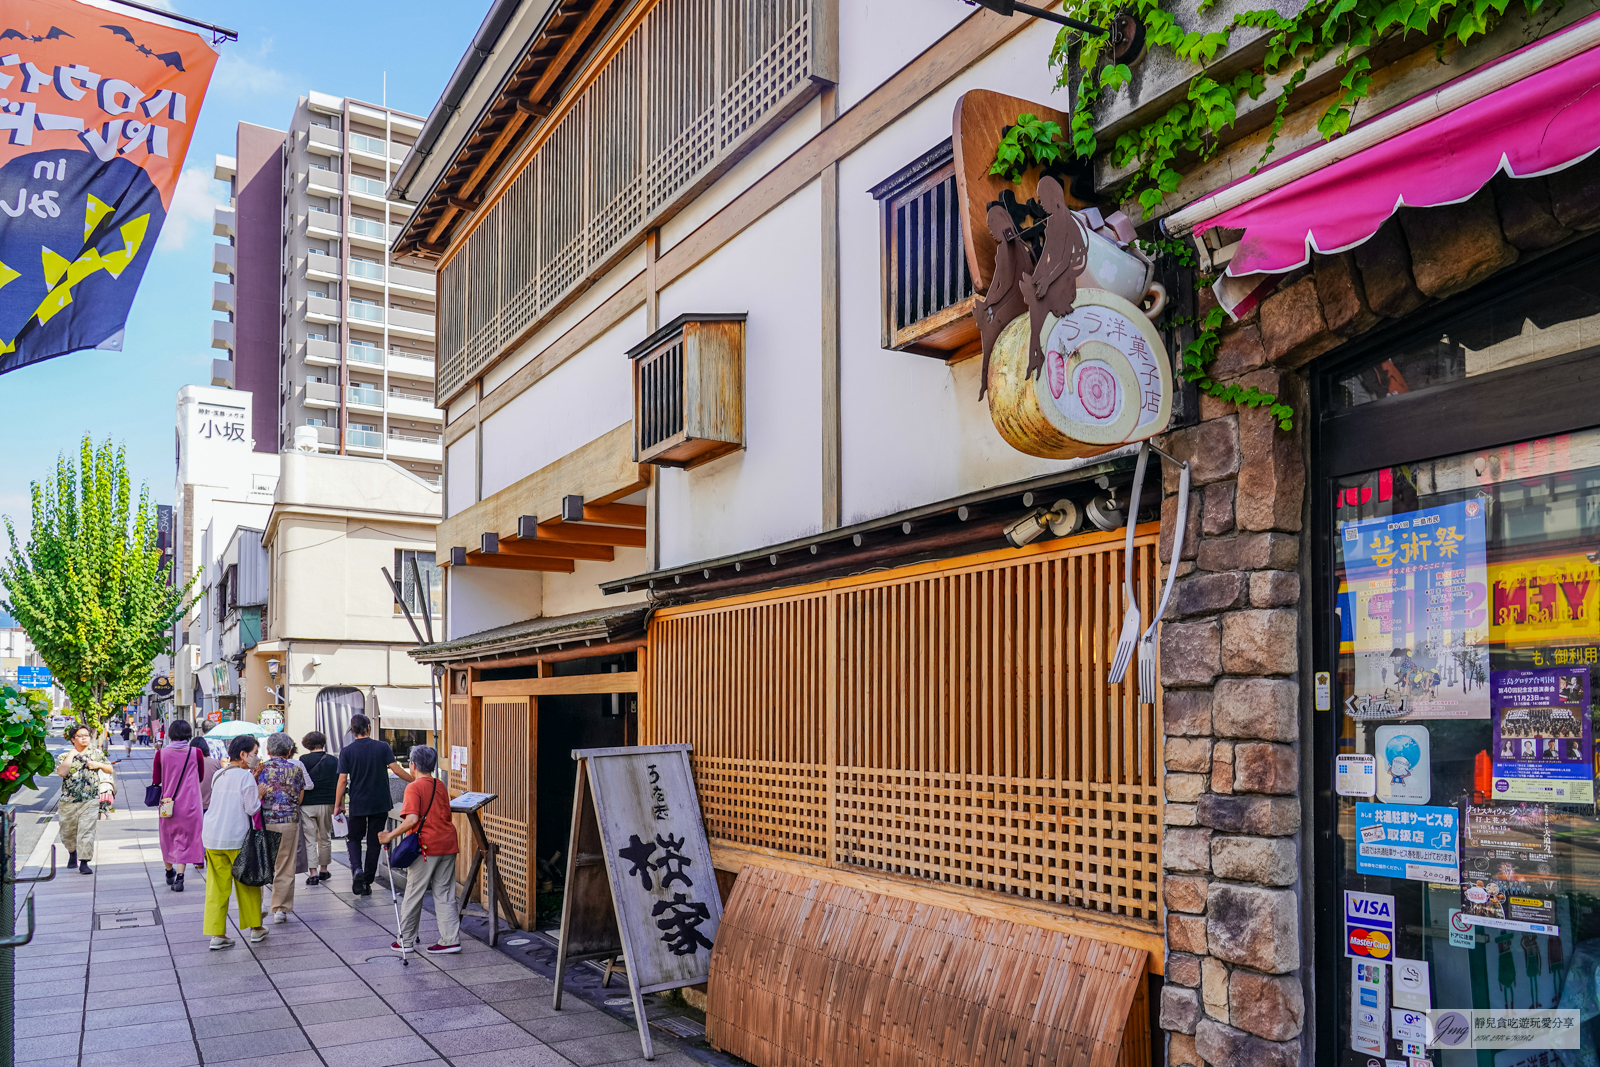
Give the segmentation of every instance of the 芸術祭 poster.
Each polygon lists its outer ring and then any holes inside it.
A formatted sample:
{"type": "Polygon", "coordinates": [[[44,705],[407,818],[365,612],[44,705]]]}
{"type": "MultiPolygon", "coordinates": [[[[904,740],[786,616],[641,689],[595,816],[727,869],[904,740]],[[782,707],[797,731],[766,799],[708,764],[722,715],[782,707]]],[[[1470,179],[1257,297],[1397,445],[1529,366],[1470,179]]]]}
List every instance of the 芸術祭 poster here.
{"type": "Polygon", "coordinates": [[[1340,524],[1339,542],[1346,575],[1340,591],[1342,646],[1355,657],[1354,687],[1345,707],[1354,718],[1487,718],[1489,714],[1489,622],[1484,503],[1478,498],[1395,515],[1340,524]]]}
{"type": "Polygon", "coordinates": [[[55,356],[90,348],[119,349],[126,319],[166,216],[217,56],[200,36],[68,0],[32,0],[25,4],[9,4],[0,20],[0,373],[55,356]]]}
{"type": "Polygon", "coordinates": [[[1561,803],[1593,804],[1593,741],[1588,668],[1579,666],[1492,672],[1492,714],[1493,799],[1561,803]]]}

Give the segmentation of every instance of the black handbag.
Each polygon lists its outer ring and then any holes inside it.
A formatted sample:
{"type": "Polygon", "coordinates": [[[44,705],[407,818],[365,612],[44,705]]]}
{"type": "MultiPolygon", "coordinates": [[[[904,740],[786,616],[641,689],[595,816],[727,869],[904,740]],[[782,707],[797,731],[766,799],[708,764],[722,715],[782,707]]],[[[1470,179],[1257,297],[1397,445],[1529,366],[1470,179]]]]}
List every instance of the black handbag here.
{"type": "Polygon", "coordinates": [[[392,845],[390,852],[390,867],[394,869],[406,869],[422,856],[420,841],[420,832],[437,794],[437,784],[431,791],[427,809],[420,815],[417,828],[392,845]]]}
{"type": "Polygon", "coordinates": [[[262,887],[273,883],[276,860],[282,836],[279,832],[264,830],[258,812],[233,865],[232,872],[234,880],[244,885],[262,887]]]}

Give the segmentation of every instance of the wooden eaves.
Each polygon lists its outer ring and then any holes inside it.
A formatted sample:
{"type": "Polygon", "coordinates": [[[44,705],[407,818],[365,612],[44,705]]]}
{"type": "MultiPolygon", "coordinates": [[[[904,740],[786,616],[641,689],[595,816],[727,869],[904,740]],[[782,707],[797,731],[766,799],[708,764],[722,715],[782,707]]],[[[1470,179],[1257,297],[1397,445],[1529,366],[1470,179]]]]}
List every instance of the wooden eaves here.
{"type": "Polygon", "coordinates": [[[624,5],[622,0],[556,0],[491,101],[403,227],[394,245],[394,253],[440,260],[452,240],[454,229],[482,205],[482,194],[507,160],[513,158],[524,136],[552,112],[554,101],[579,68],[589,46],[600,38],[613,17],[624,5]]]}
{"type": "Polygon", "coordinates": [[[645,542],[645,507],[625,504],[586,504],[581,496],[569,495],[562,501],[562,514],[542,521],[535,515],[519,516],[515,532],[503,535],[497,531],[481,531],[478,548],[449,547],[447,566],[477,566],[504,569],[573,573],[576,561],[613,562],[615,547],[643,547],[645,542]]]}

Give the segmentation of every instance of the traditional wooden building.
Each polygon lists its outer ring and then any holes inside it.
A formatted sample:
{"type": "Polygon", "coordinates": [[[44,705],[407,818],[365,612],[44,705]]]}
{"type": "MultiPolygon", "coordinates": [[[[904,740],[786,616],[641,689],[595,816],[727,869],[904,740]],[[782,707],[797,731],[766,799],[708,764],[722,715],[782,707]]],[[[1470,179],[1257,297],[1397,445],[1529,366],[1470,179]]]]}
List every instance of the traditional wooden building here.
{"type": "Polygon", "coordinates": [[[1088,10],[1113,31],[1092,48],[1043,20],[947,3],[808,0],[498,0],[431,115],[392,192],[416,205],[395,250],[439,261],[438,405],[446,411],[446,639],[415,654],[446,669],[451,787],[499,794],[484,816],[519,924],[551,922],[570,840],[574,748],[688,742],[725,908],[706,995],[710,1040],[752,1062],[1250,1064],[1512,1061],[1410,1035],[1403,1011],[1568,1012],[1566,969],[1596,934],[1581,888],[1594,766],[1586,654],[1600,644],[1589,496],[1595,246],[1583,233],[1600,226],[1600,124],[1584,91],[1597,34],[1592,3],[1363,36],[1347,6],[1236,20],[1239,2],[1176,13],[1193,37],[1088,10]],[[1499,758],[1521,673],[1559,668],[1576,729],[1499,758]],[[1102,147],[1090,163],[1006,154],[1041,119],[1071,127],[1102,147]],[[1498,852],[1519,848],[1520,874],[1469,877],[1498,852]],[[1503,902],[1541,877],[1539,906],[1503,902]],[[1494,836],[1516,810],[1524,837],[1494,836]]]}

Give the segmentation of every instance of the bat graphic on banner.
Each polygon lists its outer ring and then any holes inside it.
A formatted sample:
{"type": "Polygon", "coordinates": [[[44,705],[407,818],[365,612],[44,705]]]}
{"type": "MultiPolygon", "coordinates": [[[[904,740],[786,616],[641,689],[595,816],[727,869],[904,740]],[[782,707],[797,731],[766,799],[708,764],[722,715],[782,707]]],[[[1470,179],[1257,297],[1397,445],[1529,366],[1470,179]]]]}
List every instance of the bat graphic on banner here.
{"type": "Polygon", "coordinates": [[[126,319],[164,222],[218,55],[195,33],[128,18],[117,25],[99,23],[106,11],[70,0],[33,0],[27,6],[13,5],[8,27],[0,31],[0,373],[85,348],[120,350],[126,319]]]}

